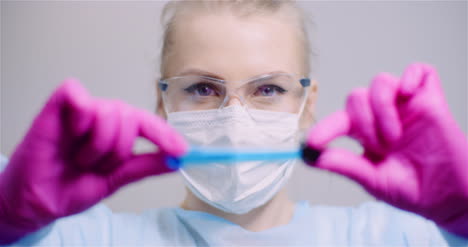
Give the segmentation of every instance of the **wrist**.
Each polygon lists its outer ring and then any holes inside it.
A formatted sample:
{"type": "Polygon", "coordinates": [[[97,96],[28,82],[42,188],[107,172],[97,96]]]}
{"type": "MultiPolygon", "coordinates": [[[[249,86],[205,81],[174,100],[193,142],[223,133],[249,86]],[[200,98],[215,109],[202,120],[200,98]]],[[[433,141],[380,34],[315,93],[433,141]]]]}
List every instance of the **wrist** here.
{"type": "Polygon", "coordinates": [[[4,173],[0,173],[0,245],[9,244],[14,242],[20,239],[26,235],[35,231],[39,229],[40,227],[25,219],[27,219],[18,215],[13,208],[16,207],[12,203],[16,200],[8,197],[9,192],[8,190],[8,186],[5,185],[4,173]]]}
{"type": "Polygon", "coordinates": [[[5,245],[13,243],[19,240],[23,237],[37,230],[38,229],[27,229],[23,227],[19,227],[12,225],[7,222],[5,222],[3,218],[0,221],[0,245],[5,245]]]}
{"type": "Polygon", "coordinates": [[[466,210],[463,214],[447,222],[441,223],[438,225],[443,228],[447,231],[458,235],[463,237],[468,238],[468,210],[466,210]]]}

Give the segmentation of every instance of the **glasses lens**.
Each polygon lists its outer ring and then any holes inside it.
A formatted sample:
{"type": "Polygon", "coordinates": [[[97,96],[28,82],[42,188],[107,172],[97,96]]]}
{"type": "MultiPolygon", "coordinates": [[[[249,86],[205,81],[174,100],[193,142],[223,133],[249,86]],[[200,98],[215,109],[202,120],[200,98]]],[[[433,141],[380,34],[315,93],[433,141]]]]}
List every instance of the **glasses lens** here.
{"type": "Polygon", "coordinates": [[[244,85],[241,90],[247,103],[250,108],[273,111],[288,112],[295,113],[299,112],[305,98],[305,88],[300,83],[298,79],[290,75],[279,74],[257,79],[244,85]]]}
{"type": "Polygon", "coordinates": [[[225,97],[226,90],[224,86],[221,82],[206,77],[198,76],[185,76],[183,77],[176,77],[169,80],[165,81],[166,85],[162,91],[162,96],[169,112],[186,111],[217,109],[222,103],[225,97]]]}
{"type": "Polygon", "coordinates": [[[188,111],[217,109],[225,103],[226,95],[239,97],[244,104],[253,109],[283,112],[298,113],[304,102],[306,95],[306,89],[295,76],[287,74],[275,74],[257,78],[238,87],[233,83],[227,88],[224,81],[220,81],[212,78],[200,76],[184,76],[171,78],[162,82],[162,96],[168,112],[188,111]]]}

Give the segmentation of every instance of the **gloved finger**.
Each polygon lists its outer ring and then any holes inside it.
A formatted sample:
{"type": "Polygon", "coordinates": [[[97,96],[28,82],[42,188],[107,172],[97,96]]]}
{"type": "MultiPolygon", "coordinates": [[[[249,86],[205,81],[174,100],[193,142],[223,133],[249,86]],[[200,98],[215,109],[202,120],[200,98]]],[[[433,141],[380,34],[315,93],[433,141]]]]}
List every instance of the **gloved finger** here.
{"type": "Polygon", "coordinates": [[[83,143],[79,145],[76,155],[76,162],[81,168],[88,169],[97,167],[97,163],[111,152],[118,133],[117,132],[119,125],[119,116],[118,109],[113,105],[111,101],[103,100],[94,100],[93,104],[94,112],[94,116],[93,127],[87,135],[87,139],[83,143]]]}
{"type": "Polygon", "coordinates": [[[134,182],[149,176],[162,174],[175,171],[165,165],[166,154],[160,152],[156,153],[136,155],[128,159],[121,165],[117,167],[110,173],[104,176],[100,174],[89,173],[83,174],[76,180],[75,180],[73,185],[68,187],[71,189],[70,194],[80,196],[69,196],[70,200],[62,202],[70,204],[64,207],[70,209],[67,213],[68,215],[80,212],[93,205],[113,193],[124,185],[134,182]]]}
{"type": "Polygon", "coordinates": [[[63,139],[64,132],[70,134],[74,137],[81,136],[90,129],[93,118],[89,113],[91,99],[86,89],[81,86],[78,80],[74,79],[65,79],[62,83],[52,94],[47,101],[41,111],[36,117],[30,130],[39,133],[34,133],[35,137],[43,136],[51,142],[58,142],[62,137],[63,139]]]}
{"type": "Polygon", "coordinates": [[[180,134],[176,132],[173,128],[166,123],[166,121],[156,115],[142,110],[138,110],[135,114],[138,121],[139,136],[141,136],[147,139],[156,145],[161,150],[172,156],[178,157],[184,154],[188,148],[188,146],[186,142],[180,134]]]}
{"type": "Polygon", "coordinates": [[[413,63],[406,68],[401,78],[400,93],[404,96],[405,96],[409,97],[413,95],[420,86],[421,82],[421,80],[425,72],[425,69],[422,63],[413,63]]]}
{"type": "Polygon", "coordinates": [[[427,96],[431,98],[428,103],[426,100],[426,106],[428,110],[432,110],[435,115],[443,119],[445,114],[450,112],[449,107],[446,100],[444,95],[443,90],[440,84],[440,78],[438,73],[436,69],[429,65],[424,64],[425,72],[422,82],[423,91],[427,96]],[[442,112],[438,112],[439,109],[442,112]],[[440,115],[438,114],[443,113],[440,115]]]}
{"type": "Polygon", "coordinates": [[[348,115],[345,111],[337,111],[324,119],[318,122],[308,133],[306,142],[309,147],[320,150],[325,148],[328,143],[339,137],[346,135],[350,131],[351,125],[348,115]]]}
{"type": "Polygon", "coordinates": [[[434,89],[442,90],[442,88],[440,82],[441,81],[440,78],[439,74],[436,69],[432,66],[428,64],[424,64],[420,65],[423,66],[425,72],[425,76],[423,82],[423,86],[425,85],[429,86],[434,89]]]}
{"type": "Polygon", "coordinates": [[[115,160],[122,161],[126,160],[132,155],[133,147],[138,135],[138,128],[137,123],[134,119],[134,114],[138,111],[134,108],[120,101],[115,103],[120,106],[119,107],[120,126],[118,138],[116,139],[113,155],[115,155],[115,160]]]}
{"type": "Polygon", "coordinates": [[[444,119],[443,115],[450,111],[446,101],[440,84],[440,80],[437,71],[432,66],[425,64],[411,64],[405,72],[401,80],[401,92],[403,89],[403,84],[417,85],[417,90],[415,90],[411,96],[406,98],[405,104],[401,104],[400,115],[408,118],[412,115],[412,118],[421,117],[432,117],[435,121],[439,118],[444,119]]]}
{"type": "Polygon", "coordinates": [[[66,90],[64,95],[65,95],[66,104],[67,102],[65,113],[66,111],[66,116],[67,126],[69,126],[69,129],[74,137],[81,137],[85,135],[92,127],[92,123],[94,119],[93,112],[93,102],[92,98],[88,93],[85,88],[81,86],[77,80],[70,79],[72,80],[67,80],[64,86],[66,90]]]}
{"type": "Polygon", "coordinates": [[[353,138],[360,142],[366,150],[370,150],[377,153],[381,153],[382,147],[378,134],[375,127],[375,121],[373,112],[370,105],[369,92],[367,88],[358,88],[351,92],[347,99],[346,106],[346,110],[350,120],[351,124],[351,128],[348,135],[353,138]]]}
{"type": "Polygon", "coordinates": [[[427,64],[421,63],[415,63],[408,66],[405,70],[401,78],[400,93],[402,95],[408,97],[412,96],[416,93],[418,89],[427,85],[428,80],[425,79],[429,75],[434,75],[438,80],[432,80],[430,86],[433,87],[440,88],[438,76],[437,72],[433,66],[427,64]]]}
{"type": "Polygon", "coordinates": [[[376,176],[376,169],[378,168],[361,156],[346,150],[338,148],[330,148],[325,150],[318,159],[314,166],[319,168],[337,173],[347,177],[359,183],[365,188],[369,190],[374,190],[376,182],[375,180],[376,176]]]}
{"type": "Polygon", "coordinates": [[[401,137],[402,129],[397,107],[398,83],[398,78],[386,73],[381,73],[373,79],[369,94],[370,102],[379,136],[383,139],[382,141],[387,145],[395,142],[401,137]]]}
{"type": "Polygon", "coordinates": [[[171,172],[175,171],[166,166],[166,159],[167,155],[163,151],[158,153],[144,154],[136,155],[112,172],[107,178],[107,183],[108,187],[112,192],[124,185],[129,183],[134,182],[149,176],[162,174],[171,172]]]}
{"type": "Polygon", "coordinates": [[[135,111],[132,107],[128,105],[123,102],[115,100],[117,101],[112,101],[113,105],[117,108],[117,124],[118,126],[115,130],[115,139],[112,147],[108,155],[104,158],[99,166],[101,172],[108,173],[112,171],[122,164],[125,161],[131,157],[133,149],[134,144],[138,135],[138,129],[137,124],[133,115],[135,111]]]}

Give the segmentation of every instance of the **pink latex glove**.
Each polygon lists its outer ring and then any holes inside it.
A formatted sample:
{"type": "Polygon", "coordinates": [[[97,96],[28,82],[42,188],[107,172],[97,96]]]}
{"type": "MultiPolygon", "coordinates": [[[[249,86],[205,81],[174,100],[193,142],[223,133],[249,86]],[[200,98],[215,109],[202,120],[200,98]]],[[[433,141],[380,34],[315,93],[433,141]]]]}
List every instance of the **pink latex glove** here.
{"type": "Polygon", "coordinates": [[[347,100],[346,110],[337,112],[320,122],[309,132],[307,142],[308,146],[323,152],[316,162],[311,165],[341,174],[358,182],[371,194],[377,198],[402,209],[416,213],[434,221],[440,226],[451,232],[468,237],[468,141],[452,116],[443,94],[436,70],[429,65],[421,64],[411,64],[400,79],[385,73],[377,75],[373,80],[370,88],[357,89],[350,94],[347,100]],[[357,140],[364,149],[364,154],[358,155],[343,149],[326,147],[328,143],[340,136],[348,136],[357,140]]]}
{"type": "Polygon", "coordinates": [[[59,218],[81,212],[89,208],[114,192],[122,186],[148,176],[170,172],[171,170],[165,166],[165,156],[169,155],[178,157],[187,150],[186,141],[161,119],[151,113],[140,110],[118,101],[91,98],[86,91],[76,80],[70,79],[65,81],[52,95],[13,154],[6,168],[0,175],[0,244],[10,243],[31,232],[35,231],[59,218]],[[157,145],[159,152],[135,155],[132,150],[135,141],[139,136],[157,145]]]}

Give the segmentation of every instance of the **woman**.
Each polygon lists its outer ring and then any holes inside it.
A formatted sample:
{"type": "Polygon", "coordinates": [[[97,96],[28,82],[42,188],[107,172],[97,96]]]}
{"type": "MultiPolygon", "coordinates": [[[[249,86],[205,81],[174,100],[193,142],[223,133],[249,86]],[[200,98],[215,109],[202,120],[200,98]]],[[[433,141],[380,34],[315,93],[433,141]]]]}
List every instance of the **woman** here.
{"type": "Polygon", "coordinates": [[[400,78],[387,74],[377,74],[368,89],[359,89],[349,95],[346,108],[319,122],[306,136],[307,150],[321,150],[320,158],[307,160],[310,165],[336,172],[352,178],[378,199],[422,217],[378,203],[370,203],[357,208],[316,207],[290,201],[282,188],[290,173],[294,162],[288,161],[262,163],[216,164],[180,170],[188,187],[187,196],[180,208],[151,210],[141,215],[113,214],[102,205],[92,206],[124,185],[148,176],[172,172],[166,163],[168,156],[181,157],[189,145],[260,148],[265,146],[290,147],[298,146],[299,134],[313,124],[316,83],[307,78],[309,71],[308,42],[300,12],[291,1],[198,1],[170,3],[165,12],[169,15],[161,61],[161,79],[158,84],[160,118],[120,102],[91,98],[76,80],[67,80],[51,97],[16,150],[0,176],[0,237],[2,244],[15,243],[22,245],[229,245],[301,245],[437,245],[468,244],[468,175],[467,140],[449,112],[440,88],[437,73],[429,65],[417,64],[410,65],[400,78]],[[362,156],[345,151],[326,147],[330,141],[343,134],[360,141],[365,151],[362,156]],[[135,155],[130,151],[137,136],[146,138],[158,146],[157,153],[135,155]]]}

